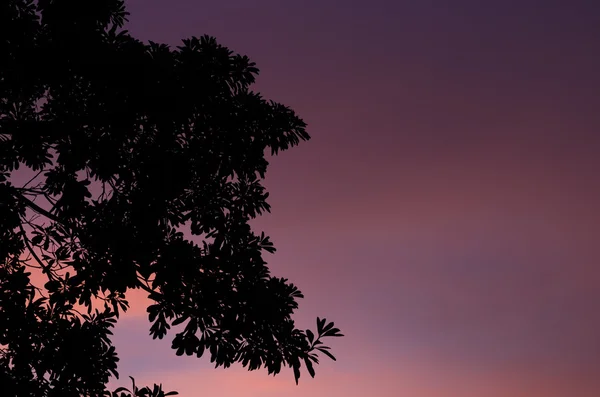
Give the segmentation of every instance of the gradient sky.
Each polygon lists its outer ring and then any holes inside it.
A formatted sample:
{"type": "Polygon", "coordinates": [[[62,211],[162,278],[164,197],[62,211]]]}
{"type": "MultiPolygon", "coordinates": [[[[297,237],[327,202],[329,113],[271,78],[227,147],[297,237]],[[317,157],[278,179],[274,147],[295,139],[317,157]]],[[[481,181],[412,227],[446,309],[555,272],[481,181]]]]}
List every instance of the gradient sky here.
{"type": "Polygon", "coordinates": [[[271,235],[279,251],[268,259],[274,274],[290,278],[306,294],[296,318],[300,328],[313,327],[316,315],[333,319],[347,336],[331,342],[338,362],[323,360],[313,380],[305,373],[296,387],[290,370],[271,378],[263,371],[248,373],[240,367],[213,370],[208,360],[175,356],[167,341],[151,341],[143,299],[136,295],[132,311],[119,323],[114,340],[121,357],[120,374],[134,376],[139,383],[162,382],[167,390],[178,390],[183,397],[365,396],[384,397],[596,397],[600,395],[600,24],[600,6],[596,0],[528,0],[300,1],[264,0],[129,0],[130,31],[139,38],[178,45],[181,38],[210,34],[235,51],[250,56],[262,71],[255,90],[294,109],[307,121],[312,140],[274,159],[267,178],[273,212],[254,224],[271,235]]]}

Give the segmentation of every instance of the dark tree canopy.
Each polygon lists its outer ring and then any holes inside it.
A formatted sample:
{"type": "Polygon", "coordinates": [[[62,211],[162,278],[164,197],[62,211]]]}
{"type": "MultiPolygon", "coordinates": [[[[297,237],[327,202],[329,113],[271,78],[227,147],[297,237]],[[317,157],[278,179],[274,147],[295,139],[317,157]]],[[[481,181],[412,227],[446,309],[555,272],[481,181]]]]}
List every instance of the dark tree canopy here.
{"type": "Polygon", "coordinates": [[[297,383],[302,366],[314,377],[313,364],[318,363],[318,352],[334,358],[320,340],[327,336],[342,336],[333,324],[317,318],[317,332],[296,329],[291,316],[303,294],[287,280],[271,276],[261,253],[275,250],[267,235],[253,233],[248,221],[270,209],[262,182],[267,169],[266,150],[276,154],[309,138],[303,121],[288,107],[266,100],[249,88],[259,71],[247,57],[235,54],[210,37],[190,38],[177,48],[136,40],[124,28],[127,15],[123,0],[1,0],[0,7],[0,386],[3,396],[166,396],[159,386],[107,391],[107,381],[117,374],[117,355],[109,337],[120,312],[128,310],[127,292],[138,288],[147,292],[151,305],[147,308],[152,338],[170,337],[176,355],[208,355],[215,365],[227,367],[236,362],[251,370],[265,367],[270,374],[278,374],[284,365],[293,369],[297,383]],[[16,184],[15,173],[26,170],[31,180],[16,184]],[[39,286],[33,281],[36,274],[44,280],[39,286]]]}

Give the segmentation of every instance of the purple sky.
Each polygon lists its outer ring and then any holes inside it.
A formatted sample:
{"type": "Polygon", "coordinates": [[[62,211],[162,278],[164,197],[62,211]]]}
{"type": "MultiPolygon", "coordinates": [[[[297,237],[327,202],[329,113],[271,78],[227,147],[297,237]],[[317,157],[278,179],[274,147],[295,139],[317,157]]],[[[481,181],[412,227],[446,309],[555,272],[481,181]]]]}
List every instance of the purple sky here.
{"type": "Polygon", "coordinates": [[[130,31],[139,38],[177,45],[187,36],[214,35],[223,44],[254,59],[261,71],[256,90],[295,109],[307,121],[313,140],[274,159],[267,178],[273,212],[255,223],[273,237],[279,252],[268,259],[274,273],[290,278],[306,295],[296,318],[300,327],[312,327],[316,315],[333,319],[347,336],[332,343],[339,362],[324,361],[313,380],[305,374],[296,387],[289,371],[273,379],[264,371],[249,373],[240,368],[214,370],[208,361],[175,356],[168,343],[151,341],[142,299],[118,326],[115,342],[122,358],[120,374],[135,376],[138,382],[162,382],[168,390],[178,389],[182,396],[249,397],[292,396],[459,397],[597,397],[600,393],[600,133],[600,6],[597,1],[471,0],[355,1],[129,0],[130,31]]]}

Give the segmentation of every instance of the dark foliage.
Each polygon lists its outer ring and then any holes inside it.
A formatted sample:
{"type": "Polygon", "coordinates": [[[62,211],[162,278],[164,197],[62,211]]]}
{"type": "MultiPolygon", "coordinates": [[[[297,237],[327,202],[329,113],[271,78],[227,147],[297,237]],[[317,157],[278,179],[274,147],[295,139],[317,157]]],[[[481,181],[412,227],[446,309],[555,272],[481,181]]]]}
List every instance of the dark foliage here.
{"type": "Polygon", "coordinates": [[[265,367],[270,374],[278,374],[284,365],[293,369],[297,383],[302,365],[314,377],[313,364],[318,363],[318,352],[334,359],[321,338],[341,335],[333,324],[317,318],[317,333],[296,329],[291,316],[303,294],[289,281],[271,276],[261,253],[275,250],[267,235],[254,233],[247,222],[269,209],[267,194],[261,183],[267,169],[266,150],[277,153],[309,138],[302,120],[290,109],[249,90],[258,71],[249,58],[235,54],[209,37],[191,38],[175,49],[156,43],[145,44],[131,37],[123,28],[127,14],[122,0],[1,0],[0,9],[0,380],[3,396],[166,396],[161,387],[106,390],[109,377],[117,375],[117,356],[109,335],[120,314],[128,309],[127,291],[145,289],[151,301],[148,311],[152,338],[164,338],[170,331],[176,355],[208,355],[215,365],[227,367],[237,362],[251,370],[265,367]],[[33,176],[27,183],[13,184],[15,171],[25,169],[33,176]],[[40,286],[33,281],[34,272],[45,280],[40,286]]]}

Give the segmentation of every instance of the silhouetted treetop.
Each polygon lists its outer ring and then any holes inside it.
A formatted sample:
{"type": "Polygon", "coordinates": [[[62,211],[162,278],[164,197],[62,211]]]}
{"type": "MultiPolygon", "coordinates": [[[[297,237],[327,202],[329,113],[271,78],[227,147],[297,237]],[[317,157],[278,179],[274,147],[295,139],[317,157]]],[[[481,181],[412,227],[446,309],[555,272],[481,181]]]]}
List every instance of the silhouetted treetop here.
{"type": "Polygon", "coordinates": [[[262,182],[268,166],[266,152],[276,154],[309,139],[304,122],[288,107],[265,99],[249,89],[259,71],[253,62],[205,36],[185,40],[177,47],[137,40],[124,30],[127,14],[123,0],[88,1],[70,0],[5,0],[0,3],[0,329],[0,382],[12,395],[55,396],[166,396],[160,387],[123,389],[110,393],[105,389],[111,375],[116,375],[118,358],[109,336],[119,313],[127,310],[126,292],[132,289],[145,289],[151,302],[148,311],[152,338],[171,336],[176,355],[209,355],[214,365],[227,367],[237,361],[252,371],[263,366],[276,375],[284,365],[293,368],[297,382],[302,364],[314,376],[313,363],[318,363],[317,351],[334,358],[320,340],[327,336],[342,336],[333,324],[317,318],[317,332],[296,329],[291,316],[303,294],[288,280],[271,276],[261,253],[276,251],[268,236],[252,231],[248,221],[270,209],[262,182]],[[16,183],[15,171],[27,173],[27,180],[16,183]],[[45,280],[39,286],[33,281],[33,272],[45,280]]]}

